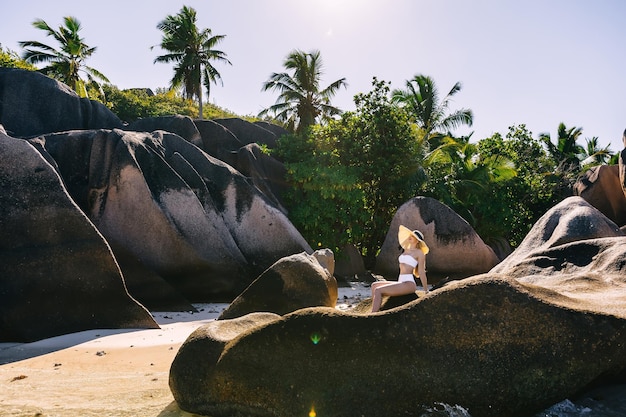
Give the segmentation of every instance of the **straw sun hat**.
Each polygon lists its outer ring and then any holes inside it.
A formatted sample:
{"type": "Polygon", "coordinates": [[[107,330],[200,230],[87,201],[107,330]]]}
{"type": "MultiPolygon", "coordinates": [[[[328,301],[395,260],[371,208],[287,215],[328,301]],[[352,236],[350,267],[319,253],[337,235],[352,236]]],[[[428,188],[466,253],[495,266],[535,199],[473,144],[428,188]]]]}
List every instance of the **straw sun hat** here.
{"type": "Polygon", "coordinates": [[[400,245],[403,249],[407,249],[409,244],[408,240],[410,236],[414,236],[418,241],[418,246],[424,254],[428,254],[429,249],[426,243],[425,243],[423,234],[417,230],[413,230],[413,231],[400,224],[398,234],[398,240],[400,245]]]}

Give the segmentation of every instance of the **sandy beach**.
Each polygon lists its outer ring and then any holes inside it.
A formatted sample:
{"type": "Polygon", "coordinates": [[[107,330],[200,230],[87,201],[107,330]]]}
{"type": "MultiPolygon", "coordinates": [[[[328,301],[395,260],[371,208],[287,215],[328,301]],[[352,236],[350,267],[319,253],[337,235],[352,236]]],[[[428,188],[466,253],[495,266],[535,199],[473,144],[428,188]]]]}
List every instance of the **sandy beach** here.
{"type": "MultiPolygon", "coordinates": [[[[25,344],[0,343],[0,415],[4,417],[155,417],[194,416],[180,410],[176,405],[168,385],[168,379],[170,366],[180,346],[196,328],[217,318],[227,304],[197,304],[198,313],[152,312],[161,329],[138,330],[93,330],[66,335],[25,344]]],[[[340,287],[337,308],[344,309],[369,296],[369,289],[355,283],[350,287],[340,287]]]]}

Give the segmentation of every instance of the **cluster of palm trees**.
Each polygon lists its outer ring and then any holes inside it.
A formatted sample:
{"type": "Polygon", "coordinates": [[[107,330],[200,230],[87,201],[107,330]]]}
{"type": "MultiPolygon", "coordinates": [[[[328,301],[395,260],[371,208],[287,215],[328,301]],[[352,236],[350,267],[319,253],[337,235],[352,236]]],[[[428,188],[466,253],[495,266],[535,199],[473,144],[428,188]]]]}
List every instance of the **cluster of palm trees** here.
{"type": "MultiPolygon", "coordinates": [[[[347,88],[346,78],[338,79],[324,88],[320,86],[323,67],[320,52],[316,50],[309,52],[295,50],[289,53],[283,64],[285,71],[271,74],[269,80],[263,84],[263,91],[273,90],[279,93],[276,103],[259,113],[259,117],[270,117],[285,124],[291,131],[300,132],[317,123],[323,122],[340,114],[341,110],[331,105],[331,100],[340,88],[347,88]]],[[[174,74],[170,82],[170,89],[180,89],[186,98],[198,100],[199,116],[202,119],[203,86],[209,98],[212,83],[221,82],[221,75],[212,62],[231,64],[224,52],[213,48],[224,39],[226,35],[213,35],[210,29],[198,29],[196,10],[185,5],[177,14],[168,16],[156,25],[164,33],[159,47],[168,53],[156,57],[154,63],[174,63],[174,74]]],[[[89,88],[94,88],[104,97],[99,81],[110,82],[105,75],[86,64],[86,60],[96,51],[96,47],[89,47],[80,35],[81,23],[74,17],[64,17],[64,24],[56,30],[40,19],[34,21],[33,26],[44,31],[59,43],[59,49],[37,41],[24,41],[19,44],[24,48],[23,59],[30,64],[48,64],[39,71],[67,84],[82,97],[88,97],[89,88]],[[88,80],[82,77],[83,72],[88,80]]],[[[417,75],[406,83],[405,88],[392,91],[392,101],[406,108],[433,148],[437,150],[431,157],[441,157],[443,152],[462,152],[462,147],[468,146],[468,138],[455,139],[450,131],[463,125],[471,127],[473,122],[472,110],[463,109],[448,113],[451,98],[461,90],[461,83],[456,83],[443,99],[439,101],[439,95],[433,79],[424,75],[417,75]]],[[[598,138],[587,139],[586,148],[577,144],[581,133],[581,128],[567,128],[561,122],[556,145],[551,140],[549,134],[541,134],[540,138],[553,158],[558,161],[561,172],[576,172],[589,163],[598,164],[608,162],[612,156],[608,148],[598,148],[598,138]]]]}
{"type": "MultiPolygon", "coordinates": [[[[208,100],[211,84],[221,80],[221,75],[212,64],[213,60],[231,64],[223,51],[213,49],[215,45],[224,39],[225,35],[212,35],[211,29],[198,29],[196,10],[184,5],[178,14],[168,16],[156,26],[164,33],[159,47],[168,52],[155,58],[154,62],[175,63],[174,75],[170,83],[172,89],[181,89],[186,98],[198,100],[200,119],[203,113],[202,107],[203,99],[202,87],[206,88],[208,100]]],[[[39,18],[33,22],[33,26],[46,32],[46,35],[54,38],[61,47],[57,48],[38,41],[23,41],[19,43],[24,50],[22,58],[30,64],[48,64],[39,71],[68,85],[82,97],[89,97],[88,87],[94,88],[104,97],[100,82],[110,83],[105,75],[86,64],[86,60],[96,51],[96,47],[89,47],[80,35],[81,24],[75,17],[70,16],[63,18],[64,24],[56,30],[39,18]],[[87,81],[81,76],[86,73],[87,81]]]]}
{"type": "MultiPolygon", "coordinates": [[[[538,141],[529,138],[524,127],[510,134],[520,136],[507,144],[498,134],[474,144],[470,142],[471,135],[457,138],[452,131],[463,126],[472,127],[474,114],[468,109],[449,111],[451,100],[463,87],[457,82],[442,99],[432,78],[420,73],[406,82],[403,89],[386,90],[385,96],[396,109],[402,109],[419,133],[416,146],[421,147],[419,164],[424,172],[430,172],[430,178],[420,191],[436,197],[452,207],[473,225],[480,224],[481,219],[495,216],[487,210],[477,209],[493,196],[512,195],[537,192],[521,180],[515,185],[511,180],[517,175],[528,175],[524,168],[517,172],[524,153],[533,148],[541,158],[547,154],[552,161],[545,165],[555,179],[548,188],[539,203],[548,203],[551,195],[569,191],[578,175],[588,166],[606,163],[617,159],[607,147],[599,148],[597,136],[587,140],[586,146],[579,145],[582,128],[567,128],[562,122],[558,128],[558,136],[554,144],[549,134],[540,134],[538,141]],[[546,150],[537,150],[541,142],[546,150]]],[[[323,64],[319,50],[305,52],[297,49],[290,52],[283,63],[284,71],[271,74],[261,89],[279,93],[275,104],[260,112],[258,116],[280,122],[297,135],[305,137],[314,125],[322,127],[343,112],[331,104],[331,100],[340,89],[348,86],[344,77],[322,87],[323,64]]],[[[168,16],[156,25],[163,35],[159,47],[166,53],[155,58],[154,63],[174,63],[174,74],[170,82],[170,90],[181,92],[189,100],[197,100],[200,119],[203,115],[204,88],[208,101],[212,84],[223,81],[213,62],[232,65],[224,52],[215,48],[226,35],[213,35],[210,29],[198,29],[196,10],[184,5],[177,14],[168,16]]],[[[19,42],[24,49],[23,58],[29,64],[49,64],[40,71],[67,84],[83,97],[87,97],[92,88],[104,97],[99,81],[110,82],[102,73],[86,65],[86,60],[96,51],[96,47],[89,47],[80,35],[81,24],[75,17],[64,17],[64,25],[55,30],[38,18],[32,25],[58,41],[59,49],[36,41],[19,42]]],[[[541,164],[535,163],[532,169],[536,171],[541,164]]],[[[530,221],[532,214],[519,221],[530,221]]],[[[544,182],[540,179],[526,182],[544,182]]],[[[542,206],[535,209],[541,213],[542,206]]]]}
{"type": "MultiPolygon", "coordinates": [[[[203,114],[203,87],[209,98],[212,83],[221,82],[221,75],[214,65],[214,61],[231,64],[224,52],[213,48],[224,39],[226,35],[213,35],[211,29],[198,29],[196,10],[184,5],[178,14],[168,16],[156,25],[164,33],[159,47],[168,53],[155,57],[154,63],[174,63],[174,74],[170,82],[170,89],[180,89],[187,99],[197,99],[200,119],[203,114]]],[[[330,104],[330,100],[339,88],[348,86],[343,78],[321,90],[319,85],[322,68],[322,62],[319,50],[308,53],[296,50],[289,54],[284,65],[287,70],[293,70],[293,75],[286,72],[272,74],[269,80],[263,86],[263,90],[274,90],[280,93],[276,104],[260,112],[259,117],[271,116],[298,131],[341,112],[330,104]]],[[[24,41],[19,44],[24,48],[23,59],[30,64],[48,64],[39,71],[66,84],[83,97],[89,97],[89,87],[94,88],[104,97],[100,81],[110,82],[105,75],[86,64],[86,60],[96,51],[96,47],[89,47],[80,36],[81,23],[74,17],[64,17],[64,24],[56,30],[50,27],[44,20],[38,19],[33,22],[33,26],[44,31],[59,43],[58,49],[38,41],[24,41]],[[86,82],[82,76],[83,72],[88,77],[86,82]]]]}
{"type": "Polygon", "coordinates": [[[573,127],[568,129],[563,122],[558,125],[556,145],[552,141],[549,133],[542,133],[538,136],[545,144],[547,150],[554,160],[558,162],[557,171],[564,174],[569,174],[576,173],[586,166],[604,164],[610,161],[613,157],[608,146],[600,149],[597,137],[587,138],[585,147],[578,144],[582,132],[582,128],[573,127]]]}

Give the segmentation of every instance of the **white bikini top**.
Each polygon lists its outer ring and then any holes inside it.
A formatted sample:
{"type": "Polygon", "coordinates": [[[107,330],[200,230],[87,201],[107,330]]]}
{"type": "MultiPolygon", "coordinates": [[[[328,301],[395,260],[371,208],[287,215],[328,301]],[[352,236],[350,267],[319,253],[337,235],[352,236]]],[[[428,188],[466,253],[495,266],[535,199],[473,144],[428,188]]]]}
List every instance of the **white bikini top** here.
{"type": "Polygon", "coordinates": [[[410,255],[406,254],[401,254],[398,259],[400,264],[401,263],[406,264],[413,267],[417,267],[418,261],[410,255]]]}

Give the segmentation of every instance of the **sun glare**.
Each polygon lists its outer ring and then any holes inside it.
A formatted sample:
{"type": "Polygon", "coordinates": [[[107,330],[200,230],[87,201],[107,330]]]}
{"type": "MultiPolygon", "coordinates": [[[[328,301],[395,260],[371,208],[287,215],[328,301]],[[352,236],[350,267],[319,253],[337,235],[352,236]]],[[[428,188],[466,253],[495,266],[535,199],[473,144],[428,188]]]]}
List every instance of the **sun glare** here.
{"type": "Polygon", "coordinates": [[[317,0],[313,3],[303,2],[301,4],[306,4],[306,12],[308,16],[324,25],[324,34],[328,37],[332,37],[340,28],[351,28],[363,24],[363,20],[369,20],[370,16],[375,16],[377,11],[385,2],[377,2],[373,0],[317,0]]]}

